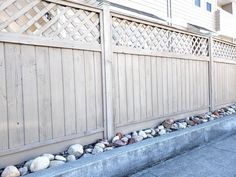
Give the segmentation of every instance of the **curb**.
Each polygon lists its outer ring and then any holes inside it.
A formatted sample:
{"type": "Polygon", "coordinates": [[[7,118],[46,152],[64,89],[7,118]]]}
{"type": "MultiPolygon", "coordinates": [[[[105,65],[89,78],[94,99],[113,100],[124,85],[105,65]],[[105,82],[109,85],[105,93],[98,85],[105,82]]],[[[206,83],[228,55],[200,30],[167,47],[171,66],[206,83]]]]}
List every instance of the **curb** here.
{"type": "Polygon", "coordinates": [[[157,137],[144,140],[140,142],[123,147],[119,148],[89,157],[85,158],[59,166],[34,173],[27,175],[26,177],[73,177],[79,176],[84,177],[114,177],[125,176],[131,174],[148,166],[153,165],[161,161],[172,157],[194,148],[205,144],[219,138],[226,137],[232,135],[236,133],[236,115],[232,115],[219,119],[189,128],[177,131],[172,133],[157,137]]]}

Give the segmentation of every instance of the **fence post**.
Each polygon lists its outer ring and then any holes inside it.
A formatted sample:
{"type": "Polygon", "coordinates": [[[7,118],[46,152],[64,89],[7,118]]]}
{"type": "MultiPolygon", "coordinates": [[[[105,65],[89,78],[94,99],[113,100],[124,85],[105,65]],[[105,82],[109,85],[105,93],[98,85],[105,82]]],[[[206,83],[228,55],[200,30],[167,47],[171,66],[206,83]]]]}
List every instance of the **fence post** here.
{"type": "Polygon", "coordinates": [[[105,117],[106,117],[104,122],[105,130],[105,138],[111,139],[114,135],[114,131],[115,127],[113,112],[113,87],[112,74],[113,76],[112,69],[112,39],[111,22],[110,3],[106,1],[102,1],[99,5],[103,10],[103,12],[100,19],[101,19],[101,37],[103,57],[103,79],[104,85],[103,83],[104,89],[104,111],[105,117]]]}
{"type": "Polygon", "coordinates": [[[209,38],[209,60],[210,58],[209,65],[209,73],[208,71],[209,75],[209,101],[210,111],[213,111],[214,109],[214,96],[213,85],[213,81],[214,73],[213,72],[214,68],[213,70],[214,65],[213,58],[213,38],[211,35],[209,38]]]}

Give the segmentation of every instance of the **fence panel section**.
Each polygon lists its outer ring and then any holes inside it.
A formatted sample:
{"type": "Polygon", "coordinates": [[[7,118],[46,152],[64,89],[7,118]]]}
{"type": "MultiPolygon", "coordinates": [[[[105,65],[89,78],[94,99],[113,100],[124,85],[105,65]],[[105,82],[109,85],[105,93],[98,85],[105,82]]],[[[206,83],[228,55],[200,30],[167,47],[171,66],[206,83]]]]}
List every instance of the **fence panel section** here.
{"type": "Polygon", "coordinates": [[[214,64],[213,68],[214,68],[213,74],[214,72],[213,78],[214,88],[213,93],[214,103],[216,108],[224,106],[235,102],[236,98],[235,87],[236,89],[236,45],[228,42],[215,39],[214,38],[213,45],[213,50],[214,64]]]}
{"type": "Polygon", "coordinates": [[[5,1],[0,4],[0,70],[0,110],[1,114],[0,119],[0,141],[2,142],[0,146],[0,168],[7,164],[13,164],[19,161],[27,160],[33,156],[39,155],[44,152],[40,147],[47,147],[47,151],[54,153],[63,150],[69,145],[75,142],[87,144],[104,137],[103,91],[102,70],[102,49],[100,39],[101,34],[100,29],[100,11],[81,7],[74,4],[67,4],[54,3],[38,0],[20,0],[10,1],[5,1]],[[36,148],[34,153],[32,153],[32,148],[36,148]],[[16,158],[9,158],[14,154],[16,158]],[[20,152],[22,157],[17,156],[20,152]],[[60,146],[56,145],[60,142],[60,146]]]}
{"type": "Polygon", "coordinates": [[[139,127],[143,127],[153,125],[157,122],[162,120],[168,116],[169,117],[186,114],[187,113],[200,112],[209,108],[209,102],[208,65],[209,63],[208,38],[186,33],[148,22],[145,22],[114,14],[112,18],[113,42],[114,48],[113,52],[114,92],[115,121],[117,130],[125,131],[138,129],[139,127]]]}

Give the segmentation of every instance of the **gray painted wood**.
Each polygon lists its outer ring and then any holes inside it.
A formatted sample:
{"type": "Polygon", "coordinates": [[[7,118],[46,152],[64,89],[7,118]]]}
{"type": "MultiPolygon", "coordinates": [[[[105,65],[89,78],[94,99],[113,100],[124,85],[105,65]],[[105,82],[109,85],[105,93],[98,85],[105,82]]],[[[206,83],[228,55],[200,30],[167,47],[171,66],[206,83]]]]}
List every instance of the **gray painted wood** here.
{"type": "Polygon", "coordinates": [[[40,135],[39,137],[40,141],[44,141],[47,140],[52,139],[52,116],[51,101],[50,78],[49,51],[48,47],[36,47],[36,60],[37,72],[38,100],[39,126],[40,132],[39,130],[40,135]]]}
{"type": "Polygon", "coordinates": [[[39,141],[39,130],[38,109],[38,95],[37,90],[36,69],[35,48],[34,46],[21,45],[21,50],[22,71],[23,100],[24,116],[24,126],[25,140],[25,144],[29,144],[34,143],[39,141]]]}
{"type": "Polygon", "coordinates": [[[1,124],[0,125],[0,138],[1,142],[0,145],[0,150],[3,150],[8,149],[8,124],[7,109],[7,105],[6,80],[6,73],[5,60],[4,53],[5,55],[4,48],[4,44],[2,43],[0,43],[0,114],[1,112],[0,120],[1,124]]]}
{"type": "Polygon", "coordinates": [[[22,60],[20,54],[20,45],[10,44],[5,43],[5,51],[6,73],[6,78],[7,96],[7,100],[8,120],[9,144],[9,148],[13,148],[24,145],[25,141],[24,136],[24,122],[23,111],[22,80],[22,60]]]}

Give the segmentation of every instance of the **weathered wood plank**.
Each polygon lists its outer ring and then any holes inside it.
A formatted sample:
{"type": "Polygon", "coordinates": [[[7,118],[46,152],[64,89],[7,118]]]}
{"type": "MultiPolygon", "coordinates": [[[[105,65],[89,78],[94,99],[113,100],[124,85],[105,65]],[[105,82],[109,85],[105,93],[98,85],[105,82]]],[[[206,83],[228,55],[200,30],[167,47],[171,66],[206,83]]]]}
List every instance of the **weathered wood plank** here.
{"type": "Polygon", "coordinates": [[[103,91],[102,84],[102,68],[101,53],[99,52],[94,52],[94,58],[95,76],[96,94],[96,106],[97,124],[97,129],[100,128],[104,127],[103,112],[103,100],[102,95],[103,91]]]}
{"type": "Polygon", "coordinates": [[[62,49],[62,65],[63,71],[62,69],[63,77],[63,83],[64,99],[65,119],[65,134],[67,135],[71,135],[76,133],[76,122],[75,103],[75,95],[74,76],[74,66],[73,51],[69,49],[62,49]]]}
{"type": "Polygon", "coordinates": [[[118,54],[118,63],[119,77],[119,100],[120,118],[120,122],[125,123],[123,122],[127,122],[128,118],[127,107],[127,98],[126,81],[126,72],[125,55],[123,54],[118,54]]]}
{"type": "Polygon", "coordinates": [[[137,121],[141,119],[141,108],[140,91],[140,79],[139,75],[140,77],[139,61],[139,57],[135,55],[134,54],[132,58],[133,62],[133,75],[134,91],[134,115],[135,121],[137,121]]]}
{"type": "Polygon", "coordinates": [[[163,94],[163,78],[162,65],[162,61],[163,59],[158,57],[154,58],[156,59],[157,77],[156,75],[157,79],[157,80],[158,96],[157,94],[158,100],[158,116],[163,116],[164,114],[164,108],[163,103],[164,105],[163,99],[164,101],[163,94]]]}
{"type": "Polygon", "coordinates": [[[163,109],[163,115],[169,114],[168,113],[168,91],[167,93],[168,87],[168,76],[167,78],[168,74],[167,76],[168,69],[167,64],[167,60],[166,58],[162,58],[161,67],[162,65],[162,84],[163,90],[162,94],[163,96],[163,105],[162,103],[163,109]]]}
{"type": "MultiPolygon", "coordinates": [[[[176,103],[178,102],[177,98],[178,100],[177,95],[178,86],[177,79],[177,61],[176,59],[172,59],[172,79],[173,77],[172,82],[172,87],[173,97],[172,101],[173,101],[172,109],[173,113],[177,113],[178,104],[176,103]]],[[[185,79],[184,77],[183,79],[185,79]]]]}
{"type": "Polygon", "coordinates": [[[139,71],[140,77],[139,75],[140,79],[140,94],[141,110],[141,119],[144,120],[145,120],[147,116],[147,112],[146,95],[146,81],[145,77],[146,79],[145,66],[145,60],[144,56],[139,56],[139,61],[140,73],[139,71]]]}
{"type": "Polygon", "coordinates": [[[47,140],[52,139],[52,120],[51,113],[52,115],[51,104],[51,97],[50,82],[50,78],[49,57],[49,49],[46,47],[36,47],[36,56],[37,76],[38,96],[38,107],[39,117],[40,141],[44,141],[47,140]]]}
{"type": "Polygon", "coordinates": [[[168,58],[166,58],[167,62],[167,89],[166,87],[167,91],[167,101],[168,107],[167,105],[168,111],[167,110],[168,114],[174,113],[173,112],[173,90],[172,92],[173,88],[173,84],[172,79],[173,81],[172,74],[173,70],[172,69],[172,62],[171,62],[172,60],[168,58]]]}
{"type": "Polygon", "coordinates": [[[86,94],[87,112],[87,126],[88,130],[92,130],[96,129],[97,122],[96,117],[96,97],[95,84],[95,80],[94,63],[94,59],[93,52],[88,51],[84,51],[85,65],[85,69],[86,87],[86,94]]]}
{"type": "Polygon", "coordinates": [[[79,50],[75,50],[73,51],[74,55],[74,63],[75,81],[75,89],[76,107],[76,121],[77,133],[87,131],[87,114],[86,109],[87,111],[86,96],[86,92],[85,69],[85,65],[84,52],[79,50]]]}
{"type": "Polygon", "coordinates": [[[151,68],[151,61],[150,56],[145,56],[145,72],[146,78],[145,76],[146,84],[146,100],[147,114],[147,118],[152,118],[153,114],[152,113],[152,80],[151,71],[152,73],[151,68]]]}
{"type": "Polygon", "coordinates": [[[52,114],[53,134],[53,138],[57,138],[60,137],[65,136],[65,125],[64,110],[63,87],[62,68],[61,49],[54,48],[50,48],[49,50],[50,62],[50,70],[51,90],[51,94],[52,114]]]}
{"type": "Polygon", "coordinates": [[[119,99],[119,78],[118,61],[118,55],[119,54],[115,53],[113,55],[113,74],[114,72],[113,76],[114,84],[113,88],[114,90],[113,89],[114,99],[114,107],[115,123],[116,125],[120,123],[120,116],[119,99]]]}
{"type": "Polygon", "coordinates": [[[36,70],[35,48],[34,46],[22,45],[21,48],[22,73],[23,94],[24,114],[24,122],[25,140],[25,144],[29,144],[40,141],[39,140],[39,131],[38,110],[38,95],[37,91],[36,70]]]}
{"type": "Polygon", "coordinates": [[[157,117],[158,115],[159,110],[158,109],[158,92],[157,77],[157,68],[156,64],[157,60],[155,57],[151,57],[151,69],[152,89],[152,113],[153,117],[157,117]]]}
{"type": "Polygon", "coordinates": [[[4,43],[0,43],[0,114],[1,112],[0,120],[1,124],[0,125],[0,150],[3,150],[8,148],[8,124],[7,107],[7,102],[6,77],[5,58],[4,53],[4,43]]]}
{"type": "Polygon", "coordinates": [[[9,130],[9,148],[13,148],[18,147],[24,145],[24,128],[23,130],[24,125],[23,116],[22,83],[22,70],[20,52],[20,45],[10,44],[5,44],[6,71],[7,89],[7,99],[9,130]]]}
{"type": "Polygon", "coordinates": [[[128,122],[130,122],[134,120],[134,94],[133,77],[133,60],[132,55],[127,54],[126,57],[126,78],[127,94],[127,110],[128,122]]]}

